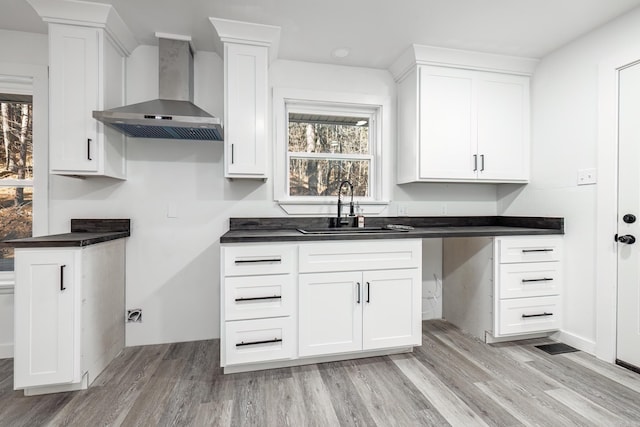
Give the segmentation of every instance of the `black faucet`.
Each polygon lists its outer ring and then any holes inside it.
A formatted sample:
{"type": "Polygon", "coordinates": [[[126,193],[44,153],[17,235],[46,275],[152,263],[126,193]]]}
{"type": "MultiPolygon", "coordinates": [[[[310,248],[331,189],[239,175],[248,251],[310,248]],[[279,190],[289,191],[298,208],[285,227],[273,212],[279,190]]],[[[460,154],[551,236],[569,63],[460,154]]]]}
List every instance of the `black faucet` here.
{"type": "Polygon", "coordinates": [[[337,211],[336,226],[339,227],[345,225],[352,225],[350,219],[342,219],[342,203],[341,199],[342,189],[344,185],[348,185],[350,189],[351,196],[350,205],[350,210],[349,217],[355,217],[353,197],[354,193],[353,185],[347,180],[342,181],[339,187],[338,194],[337,211]]]}

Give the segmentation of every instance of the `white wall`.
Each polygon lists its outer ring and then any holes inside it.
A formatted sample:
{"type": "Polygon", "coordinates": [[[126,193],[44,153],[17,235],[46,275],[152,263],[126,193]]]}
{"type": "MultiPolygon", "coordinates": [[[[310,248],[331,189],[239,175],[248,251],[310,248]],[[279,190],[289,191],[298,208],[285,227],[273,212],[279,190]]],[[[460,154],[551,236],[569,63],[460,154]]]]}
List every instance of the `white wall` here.
{"type": "MultiPolygon", "coordinates": [[[[127,144],[128,158],[128,179],[124,181],[101,178],[80,179],[58,176],[50,176],[49,233],[68,232],[70,218],[91,217],[132,218],[132,234],[127,243],[127,308],[143,308],[143,323],[127,324],[127,346],[214,338],[219,336],[219,238],[228,228],[228,218],[234,216],[281,216],[285,214],[273,201],[272,182],[223,179],[222,144],[138,139],[130,139],[127,144]],[[167,209],[177,207],[177,218],[167,218],[167,209]]],[[[437,184],[411,184],[402,186],[391,185],[392,204],[382,215],[395,215],[399,203],[412,215],[492,215],[496,213],[496,185],[437,184]]],[[[270,68],[271,85],[338,92],[347,91],[387,95],[395,99],[395,83],[387,71],[276,60],[270,68]]],[[[195,102],[214,115],[223,117],[223,71],[221,58],[212,53],[200,52],[195,57],[195,102]]],[[[140,46],[127,61],[127,102],[133,103],[157,97],[157,47],[140,46]]],[[[23,62],[47,64],[46,36],[18,33],[7,56],[23,62]]],[[[433,273],[441,275],[437,267],[424,269],[425,286],[432,286],[433,273]]],[[[424,252],[428,260],[439,259],[439,245],[433,244],[424,252]]],[[[392,169],[395,164],[395,140],[391,140],[388,162],[392,169]]]]}
{"type": "Polygon", "coordinates": [[[542,59],[536,70],[532,84],[532,180],[528,186],[520,188],[505,186],[499,188],[499,214],[508,215],[565,216],[566,283],[564,331],[566,339],[583,350],[594,352],[596,337],[596,233],[596,185],[577,186],[577,170],[597,167],[598,109],[598,65],[636,46],[640,37],[640,9],[636,9],[620,18],[582,37],[542,59]]]}

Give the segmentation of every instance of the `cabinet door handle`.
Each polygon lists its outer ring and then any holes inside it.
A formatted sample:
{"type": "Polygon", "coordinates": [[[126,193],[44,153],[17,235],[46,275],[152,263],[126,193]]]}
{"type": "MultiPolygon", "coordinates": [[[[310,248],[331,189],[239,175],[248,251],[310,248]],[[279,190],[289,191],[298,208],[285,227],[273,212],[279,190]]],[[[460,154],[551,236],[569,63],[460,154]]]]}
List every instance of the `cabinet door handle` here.
{"type": "Polygon", "coordinates": [[[61,265],[60,268],[60,291],[62,291],[66,290],[66,287],[64,285],[64,267],[65,269],[66,265],[61,265]]]}
{"type": "Polygon", "coordinates": [[[241,347],[245,346],[256,345],[272,343],[282,342],[284,340],[277,338],[272,339],[274,340],[266,340],[258,341],[246,342],[242,341],[241,343],[237,343],[235,347],[241,347]]]}
{"type": "Polygon", "coordinates": [[[357,282],[357,304],[360,304],[361,300],[361,286],[360,282],[357,282]]]}
{"type": "Polygon", "coordinates": [[[274,295],[275,296],[254,297],[244,298],[236,298],[235,300],[236,302],[249,301],[263,300],[276,299],[282,299],[282,296],[278,296],[274,295]]]}
{"type": "Polygon", "coordinates": [[[553,316],[553,313],[542,312],[544,313],[534,314],[522,314],[522,318],[527,318],[542,317],[553,316]]]}
{"type": "Polygon", "coordinates": [[[483,154],[479,157],[481,157],[481,167],[480,171],[484,171],[485,169],[485,155],[483,154]]]}
{"type": "Polygon", "coordinates": [[[370,303],[370,282],[366,282],[367,286],[367,298],[366,302],[369,303],[370,303]]]}
{"type": "Polygon", "coordinates": [[[532,279],[522,279],[522,283],[537,282],[549,281],[553,281],[555,279],[551,278],[548,278],[544,277],[546,278],[532,279]]]}
{"type": "Polygon", "coordinates": [[[231,144],[231,164],[234,164],[234,144],[231,144]]]}
{"type": "Polygon", "coordinates": [[[87,160],[92,161],[91,152],[91,144],[92,140],[93,139],[89,138],[87,140],[87,160]]]}
{"type": "Polygon", "coordinates": [[[478,167],[477,156],[478,158],[477,154],[475,154],[473,155],[474,159],[474,168],[473,170],[474,172],[477,171],[478,168],[477,165],[478,167]]]}
{"type": "Polygon", "coordinates": [[[244,260],[234,260],[235,264],[239,264],[262,263],[268,263],[275,262],[279,263],[282,262],[281,258],[266,258],[264,259],[244,260]]]}
{"type": "Polygon", "coordinates": [[[544,248],[546,249],[522,249],[523,254],[524,253],[539,252],[553,252],[553,249],[549,248],[544,248]]]}

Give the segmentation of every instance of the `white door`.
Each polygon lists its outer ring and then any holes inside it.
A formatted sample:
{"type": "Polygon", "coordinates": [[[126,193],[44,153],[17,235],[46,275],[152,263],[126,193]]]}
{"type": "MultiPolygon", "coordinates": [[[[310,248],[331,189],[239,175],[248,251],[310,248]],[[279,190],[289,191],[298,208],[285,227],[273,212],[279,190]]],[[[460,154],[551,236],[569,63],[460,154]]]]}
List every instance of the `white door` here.
{"type": "Polygon", "coordinates": [[[361,350],[362,346],[362,272],[341,272],[339,273],[326,273],[300,274],[299,280],[299,356],[309,356],[349,352],[361,350]]]}
{"type": "Polygon", "coordinates": [[[617,331],[617,360],[640,368],[640,242],[632,243],[632,236],[640,239],[640,169],[638,165],[640,161],[640,99],[640,63],[620,71],[619,82],[619,180],[618,203],[618,304],[617,331]],[[629,215],[636,216],[635,222],[629,215]]]}
{"type": "Polygon", "coordinates": [[[62,250],[16,250],[15,263],[16,284],[15,291],[15,338],[14,385],[16,389],[27,387],[76,382],[80,381],[79,341],[78,312],[79,289],[74,276],[74,251],[62,250]]]}
{"type": "Polygon", "coordinates": [[[405,270],[392,270],[370,271],[363,273],[363,350],[417,345],[421,345],[421,277],[419,269],[409,269],[405,270]]]}

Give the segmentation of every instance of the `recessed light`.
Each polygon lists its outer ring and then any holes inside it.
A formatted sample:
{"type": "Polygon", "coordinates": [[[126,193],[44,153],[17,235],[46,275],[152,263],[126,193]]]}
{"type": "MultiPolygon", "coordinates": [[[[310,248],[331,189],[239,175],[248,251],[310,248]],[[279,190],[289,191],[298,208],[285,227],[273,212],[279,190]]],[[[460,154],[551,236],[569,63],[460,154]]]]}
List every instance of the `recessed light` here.
{"type": "Polygon", "coordinates": [[[348,48],[338,48],[334,50],[333,49],[332,55],[333,57],[338,58],[344,58],[348,56],[350,52],[348,48]]]}

